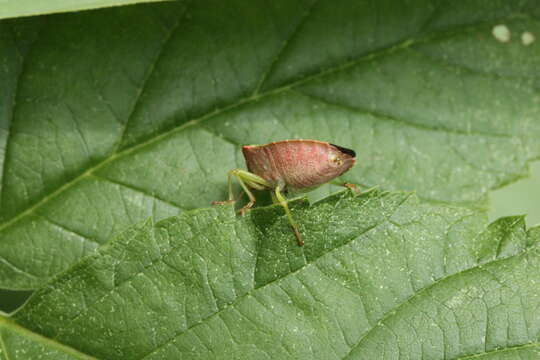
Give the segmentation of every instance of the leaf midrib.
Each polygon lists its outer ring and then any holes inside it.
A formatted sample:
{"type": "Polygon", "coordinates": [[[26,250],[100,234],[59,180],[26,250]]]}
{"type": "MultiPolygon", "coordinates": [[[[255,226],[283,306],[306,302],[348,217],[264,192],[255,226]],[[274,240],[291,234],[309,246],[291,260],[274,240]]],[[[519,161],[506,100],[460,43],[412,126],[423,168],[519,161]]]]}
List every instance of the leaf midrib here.
{"type": "Polygon", "coordinates": [[[6,317],[0,313],[0,349],[3,348],[7,358],[9,360],[8,354],[7,347],[4,342],[2,332],[3,327],[9,328],[21,335],[26,337],[31,340],[47,345],[61,352],[74,356],[78,358],[89,360],[97,360],[96,358],[82,352],[64,344],[31,331],[14,322],[6,317]]]}
{"type": "Polygon", "coordinates": [[[530,343],[522,344],[511,346],[504,348],[496,348],[492,350],[481,353],[479,353],[468,355],[458,357],[448,360],[461,360],[478,358],[492,354],[503,353],[501,352],[519,351],[520,349],[524,349],[536,347],[540,347],[540,342],[532,342],[530,343]]]}
{"type": "MultiPolygon", "coordinates": [[[[408,48],[414,45],[438,41],[463,32],[469,32],[495,22],[512,19],[518,17],[529,16],[526,14],[515,14],[488,21],[482,21],[477,23],[459,26],[441,31],[430,37],[428,33],[415,40],[409,39],[402,40],[361,55],[354,59],[307,74],[303,77],[264,92],[252,94],[242,98],[235,102],[187,121],[178,126],[162,132],[139,143],[112,154],[64,184],[52,192],[44,196],[32,205],[16,214],[0,225],[0,232],[21,220],[64,192],[99,170],[119,159],[166,138],[209,119],[226,113],[247,104],[258,102],[262,99],[283,93],[295,87],[337,72],[343,71],[363,62],[390,55],[400,50],[408,48]]],[[[133,107],[138,107],[138,101],[133,107]]],[[[170,32],[172,37],[175,32],[170,32]]]]}

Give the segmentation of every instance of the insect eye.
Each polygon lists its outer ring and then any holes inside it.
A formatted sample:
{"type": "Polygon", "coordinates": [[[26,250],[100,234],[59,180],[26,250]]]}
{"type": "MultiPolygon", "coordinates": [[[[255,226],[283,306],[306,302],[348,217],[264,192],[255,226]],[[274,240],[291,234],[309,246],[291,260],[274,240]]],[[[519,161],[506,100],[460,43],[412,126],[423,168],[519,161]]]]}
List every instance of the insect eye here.
{"type": "Polygon", "coordinates": [[[331,158],[331,161],[338,166],[341,166],[343,163],[342,159],[339,157],[335,157],[331,158]]]}

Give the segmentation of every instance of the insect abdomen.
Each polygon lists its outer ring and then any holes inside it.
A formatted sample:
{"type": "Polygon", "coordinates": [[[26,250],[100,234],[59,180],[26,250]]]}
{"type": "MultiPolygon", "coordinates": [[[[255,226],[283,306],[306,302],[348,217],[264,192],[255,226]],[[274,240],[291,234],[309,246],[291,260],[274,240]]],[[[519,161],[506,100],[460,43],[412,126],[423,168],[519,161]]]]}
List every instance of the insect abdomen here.
{"type": "Polygon", "coordinates": [[[301,189],[314,187],[324,183],[338,176],[345,170],[341,171],[334,166],[331,166],[329,159],[333,153],[341,153],[337,147],[325,142],[310,140],[287,140],[259,146],[244,146],[243,151],[249,171],[254,173],[262,177],[274,185],[281,182],[285,184],[288,188],[301,189]]]}
{"type": "Polygon", "coordinates": [[[327,163],[328,155],[325,147],[326,143],[314,141],[289,141],[269,144],[267,151],[269,157],[273,158],[278,173],[280,177],[289,188],[301,189],[313,187],[325,182],[321,177],[322,174],[321,169],[327,163]]]}

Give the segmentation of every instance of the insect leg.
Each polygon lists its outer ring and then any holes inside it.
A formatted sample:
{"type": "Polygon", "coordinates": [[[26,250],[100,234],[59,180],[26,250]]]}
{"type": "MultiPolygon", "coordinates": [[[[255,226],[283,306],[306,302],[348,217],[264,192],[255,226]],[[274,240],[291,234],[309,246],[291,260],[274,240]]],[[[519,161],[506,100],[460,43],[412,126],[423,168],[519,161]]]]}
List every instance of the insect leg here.
{"type": "Polygon", "coordinates": [[[268,181],[261,177],[257,175],[241,169],[234,169],[229,172],[232,173],[238,177],[241,177],[247,185],[255,189],[259,190],[263,190],[272,187],[268,181]]]}
{"type": "Polygon", "coordinates": [[[262,178],[257,175],[251,173],[240,169],[234,169],[229,172],[229,200],[234,202],[234,197],[232,187],[232,176],[235,176],[245,192],[248,196],[250,200],[240,211],[243,216],[246,211],[254,205],[256,201],[255,197],[249,188],[261,190],[271,186],[266,180],[262,178]]]}
{"type": "Polygon", "coordinates": [[[358,194],[362,193],[361,192],[357,185],[356,185],[352,183],[344,183],[341,185],[349,189],[354,193],[358,195],[358,194]]]}
{"type": "MultiPolygon", "coordinates": [[[[331,181],[330,183],[337,186],[342,186],[349,189],[350,190],[354,193],[356,194],[360,194],[361,192],[361,191],[358,185],[351,183],[349,183],[345,182],[345,183],[337,181],[331,181]]],[[[370,189],[366,190],[364,191],[366,192],[370,189]]]]}
{"type": "Polygon", "coordinates": [[[299,231],[298,225],[297,224],[294,220],[291,213],[286,200],[284,196],[282,194],[278,185],[275,189],[275,197],[279,203],[284,209],[289,220],[291,226],[297,239],[298,243],[299,246],[303,246],[304,242],[299,231]]]}

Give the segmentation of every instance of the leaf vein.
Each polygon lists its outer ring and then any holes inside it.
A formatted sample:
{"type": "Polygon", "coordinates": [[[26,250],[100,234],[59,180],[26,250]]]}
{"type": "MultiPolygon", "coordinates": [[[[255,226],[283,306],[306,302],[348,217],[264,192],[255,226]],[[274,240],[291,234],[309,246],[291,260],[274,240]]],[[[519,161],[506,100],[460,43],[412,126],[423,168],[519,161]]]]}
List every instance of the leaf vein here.
{"type": "Polygon", "coordinates": [[[418,129],[424,131],[441,132],[447,134],[452,134],[468,136],[477,136],[501,138],[509,138],[512,137],[504,134],[496,134],[477,131],[466,131],[444,127],[435,127],[419,123],[400,117],[374,110],[357,106],[352,106],[330,100],[326,98],[296,89],[290,91],[294,92],[314,101],[319,102],[328,106],[336,107],[362,114],[372,116],[380,120],[399,123],[408,127],[418,129]]]}
{"type": "Polygon", "coordinates": [[[507,352],[514,351],[518,351],[522,349],[524,349],[536,347],[540,347],[540,342],[531,342],[533,343],[529,343],[512,346],[501,349],[502,348],[497,348],[493,350],[481,353],[474,354],[457,357],[449,360],[463,360],[468,359],[479,358],[487,355],[507,352]]]}
{"type": "Polygon", "coordinates": [[[516,257],[525,255],[532,249],[536,249],[536,246],[532,246],[519,253],[503,258],[497,258],[483,263],[479,263],[476,265],[459,271],[440,278],[415,293],[393,308],[387,311],[381,318],[376,325],[367,331],[362,336],[351,349],[347,355],[343,358],[348,358],[355,349],[359,347],[364,340],[376,329],[382,326],[386,326],[384,323],[390,318],[396,315],[402,307],[411,302],[416,298],[420,297],[434,287],[449,280],[472,271],[476,271],[487,265],[495,264],[503,261],[512,259],[516,257]]]}
{"type": "Polygon", "coordinates": [[[35,215],[37,216],[55,227],[56,227],[62,230],[62,231],[70,233],[79,237],[88,242],[99,245],[103,245],[100,242],[80,233],[65,226],[43,215],[39,214],[35,215]]]}
{"type": "Polygon", "coordinates": [[[3,257],[0,257],[0,262],[4,263],[6,265],[14,271],[21,274],[28,276],[34,279],[37,279],[37,276],[30,273],[20,268],[13,264],[3,257]]]}
{"type": "Polygon", "coordinates": [[[298,22],[292,31],[287,37],[284,42],[282,46],[276,54],[274,58],[271,62],[266,72],[263,73],[253,93],[253,95],[257,95],[260,91],[264,85],[264,84],[272,72],[279,61],[281,56],[285,53],[292,39],[296,36],[307,21],[311,14],[314,7],[315,7],[319,0],[314,0],[310,6],[306,10],[300,18],[298,22]]]}
{"type": "Polygon", "coordinates": [[[5,360],[10,360],[11,358],[8,351],[7,347],[5,344],[3,337],[3,331],[0,330],[0,355],[3,354],[5,354],[5,360]]]}
{"type": "Polygon", "coordinates": [[[166,34],[162,45],[154,56],[154,60],[150,64],[143,79],[135,97],[129,113],[125,122],[123,130],[120,136],[114,153],[118,152],[128,131],[129,124],[135,113],[138,106],[140,106],[140,101],[145,90],[148,81],[154,73],[157,64],[162,58],[166,48],[169,44],[174,34],[178,29],[182,21],[188,15],[188,8],[191,2],[185,5],[184,13],[179,17],[166,34]]]}
{"type": "MultiPolygon", "coordinates": [[[[121,187],[126,188],[146,196],[153,198],[166,204],[179,209],[180,210],[190,210],[186,208],[172,202],[164,199],[158,196],[154,193],[148,192],[147,190],[138,188],[138,187],[131,185],[112,179],[94,173],[90,175],[96,179],[101,181],[106,182],[117,185],[121,187]]],[[[126,214],[129,216],[127,212],[128,208],[126,206],[126,214]]],[[[120,197],[123,199],[123,196],[120,197]]]]}

